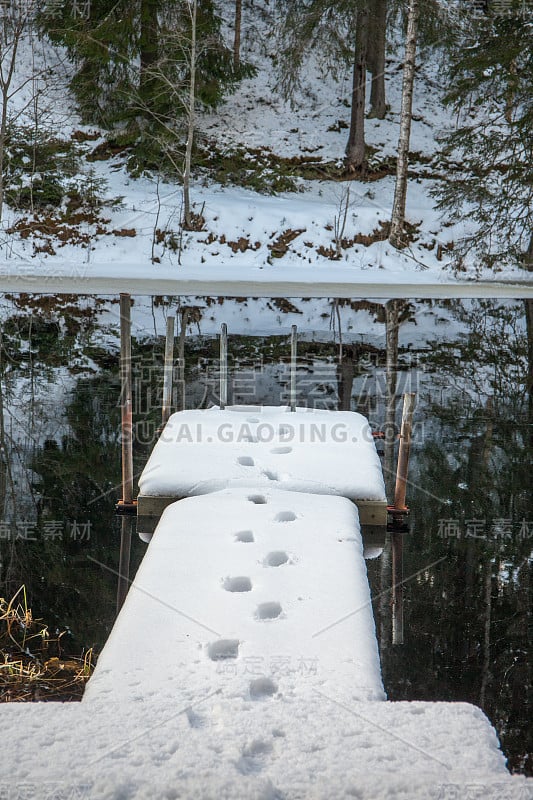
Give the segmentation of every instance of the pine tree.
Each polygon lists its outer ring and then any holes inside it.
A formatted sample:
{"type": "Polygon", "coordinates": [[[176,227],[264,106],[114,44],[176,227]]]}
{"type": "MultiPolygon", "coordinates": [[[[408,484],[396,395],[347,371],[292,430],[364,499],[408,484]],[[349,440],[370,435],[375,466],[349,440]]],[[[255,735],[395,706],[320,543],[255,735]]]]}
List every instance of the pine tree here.
{"type": "MultiPolygon", "coordinates": [[[[72,0],[60,5],[50,0],[41,19],[42,26],[51,40],[64,45],[77,68],[71,83],[84,122],[110,127],[117,123],[126,123],[135,129],[174,118],[179,111],[174,104],[174,87],[180,83],[187,84],[188,59],[184,57],[183,37],[191,36],[190,0],[112,0],[92,0],[87,5],[87,14],[80,13],[80,0],[72,0]]],[[[238,80],[252,72],[249,65],[240,63],[235,69],[232,50],[223,43],[221,35],[221,21],[213,0],[197,0],[197,38],[210,46],[201,48],[197,62],[196,95],[198,102],[208,107],[214,107],[222,100],[224,93],[234,87],[238,80]]]]}
{"type": "Polygon", "coordinates": [[[387,23],[387,10],[388,0],[372,0],[370,7],[368,42],[368,64],[372,76],[370,98],[370,116],[379,119],[384,119],[387,110],[385,88],[386,43],[387,23]]]}
{"type": "Polygon", "coordinates": [[[527,251],[533,251],[533,51],[531,47],[531,14],[522,2],[510,3],[505,15],[487,16],[462,33],[453,50],[449,77],[451,88],[445,100],[462,116],[460,126],[444,138],[443,153],[445,157],[459,159],[464,172],[463,177],[441,184],[436,191],[440,208],[450,211],[453,220],[460,220],[466,215],[477,223],[477,230],[463,239],[457,251],[460,262],[469,254],[489,266],[527,261],[527,251]]]}
{"type": "Polygon", "coordinates": [[[286,95],[291,96],[296,88],[308,54],[315,53],[324,69],[336,76],[347,66],[352,66],[352,95],[350,128],[345,153],[345,168],[350,173],[365,172],[365,138],[364,131],[367,71],[371,69],[373,76],[371,102],[373,115],[383,117],[385,110],[384,77],[385,51],[385,31],[379,27],[386,22],[386,0],[291,0],[285,4],[280,30],[281,48],[280,64],[281,76],[280,84],[286,95]]]}
{"type": "Polygon", "coordinates": [[[367,58],[369,19],[368,7],[364,6],[357,14],[356,21],[356,37],[353,70],[351,114],[349,136],[345,153],[345,167],[348,173],[364,172],[366,157],[365,150],[365,136],[364,132],[366,89],[367,58]]]}
{"type": "Polygon", "coordinates": [[[91,0],[84,14],[75,0],[60,5],[54,2],[47,4],[42,16],[41,24],[51,41],[65,46],[69,56],[75,64],[75,71],[71,83],[83,121],[107,127],[127,116],[127,97],[134,87],[134,79],[129,66],[139,54],[138,42],[140,29],[137,4],[120,0],[113,2],[106,0],[91,0]]]}

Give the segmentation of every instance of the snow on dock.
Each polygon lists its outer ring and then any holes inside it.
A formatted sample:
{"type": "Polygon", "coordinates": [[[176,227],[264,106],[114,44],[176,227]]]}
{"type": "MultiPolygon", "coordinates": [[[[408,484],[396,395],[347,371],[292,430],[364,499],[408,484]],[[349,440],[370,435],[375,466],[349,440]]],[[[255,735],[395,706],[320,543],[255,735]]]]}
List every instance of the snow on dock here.
{"type": "Polygon", "coordinates": [[[385,502],[379,461],[366,420],[358,415],[245,408],[174,414],[153,452],[142,479],[143,490],[192,495],[166,507],[81,703],[2,704],[1,717],[4,742],[0,770],[1,797],[137,800],[192,798],[207,800],[295,800],[357,797],[361,800],[452,800],[471,797],[525,799],[533,796],[530,780],[508,774],[494,729],[480,710],[465,703],[385,702],[358,510],[352,501],[385,502]],[[311,422],[327,423],[325,440],[308,442],[311,422]],[[246,438],[219,442],[222,429],[228,438],[244,430],[246,438]]]}
{"type": "Polygon", "coordinates": [[[111,697],[127,700],[165,694],[173,698],[184,685],[203,695],[223,689],[234,697],[246,700],[313,695],[317,688],[344,702],[384,699],[377,643],[357,510],[347,499],[270,489],[263,492],[249,488],[236,488],[185,499],[166,508],[86,692],[86,701],[106,691],[111,697]]]}
{"type": "Polygon", "coordinates": [[[289,696],[250,701],[225,694],[199,695],[185,685],[176,687],[174,698],[146,695],[143,702],[120,702],[107,695],[98,702],[70,703],[3,704],[1,710],[4,737],[0,773],[2,796],[9,800],[48,798],[55,800],[191,800],[297,800],[343,798],[363,800],[463,800],[482,797],[486,800],[529,800],[531,781],[509,775],[493,729],[482,712],[467,703],[373,702],[340,706],[319,693],[313,703],[289,696]]]}
{"type": "Polygon", "coordinates": [[[357,797],[361,800],[454,800],[471,797],[526,799],[530,781],[508,775],[495,732],[481,711],[465,703],[385,702],[357,509],[345,498],[273,489],[263,491],[242,487],[182,500],[166,508],[81,703],[4,704],[0,710],[4,740],[0,779],[3,797],[127,800],[194,798],[205,800],[295,800],[357,797]]]}
{"type": "Polygon", "coordinates": [[[266,489],[272,487],[323,495],[340,495],[357,502],[362,525],[386,525],[386,498],[381,466],[368,422],[365,417],[357,413],[298,408],[292,413],[289,408],[242,406],[233,406],[223,410],[216,408],[178,412],[171,416],[139,479],[139,516],[158,518],[167,503],[183,497],[204,494],[225,488],[244,486],[266,489]]]}
{"type": "Polygon", "coordinates": [[[384,702],[371,606],[356,508],[345,498],[283,491],[234,488],[176,502],[165,511],[81,703],[3,704],[1,714],[4,741],[0,778],[2,797],[134,800],[193,798],[204,800],[296,800],[357,797],[361,800],[454,800],[471,797],[526,800],[531,782],[509,775],[494,730],[480,710],[463,703],[384,702]]]}

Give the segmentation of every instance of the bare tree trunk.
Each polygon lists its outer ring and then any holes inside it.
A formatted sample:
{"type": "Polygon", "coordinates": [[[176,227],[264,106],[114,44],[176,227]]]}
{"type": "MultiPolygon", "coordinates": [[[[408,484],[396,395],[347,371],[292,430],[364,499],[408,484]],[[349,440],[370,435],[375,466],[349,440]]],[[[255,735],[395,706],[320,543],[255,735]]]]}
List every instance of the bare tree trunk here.
{"type": "Polygon", "coordinates": [[[185,163],[183,177],[184,215],[183,225],[185,229],[192,229],[192,219],[190,197],[190,181],[193,140],[195,127],[196,65],[197,52],[196,43],[197,0],[193,0],[190,10],[191,16],[190,72],[189,93],[188,107],[187,111],[188,115],[188,131],[185,156],[185,163]]]}
{"type": "Polygon", "coordinates": [[[407,190],[407,178],[409,147],[412,116],[412,105],[415,70],[418,12],[418,0],[410,0],[409,8],[403,80],[400,126],[400,133],[398,149],[396,181],[389,240],[394,247],[398,248],[402,246],[407,190]]]}
{"type": "Polygon", "coordinates": [[[533,271],[533,231],[530,236],[530,240],[529,243],[528,248],[525,254],[525,266],[528,271],[533,271]]]}
{"type": "Polygon", "coordinates": [[[515,59],[513,59],[510,64],[509,72],[508,89],[506,99],[505,118],[508,124],[511,124],[513,119],[513,113],[515,105],[516,84],[517,68],[517,64],[515,59]]]}
{"type": "MultiPolygon", "coordinates": [[[[524,299],[528,348],[528,375],[527,382],[528,408],[530,427],[530,446],[533,447],[533,299],[524,299]]],[[[528,250],[525,257],[525,264],[528,271],[533,272],[533,234],[532,232],[529,244],[528,250]]]]}
{"type": "Polygon", "coordinates": [[[233,51],[233,62],[235,70],[239,69],[240,63],[241,28],[242,20],[242,0],[235,0],[234,36],[233,51]]]}
{"type": "Polygon", "coordinates": [[[369,28],[368,63],[372,75],[370,101],[371,108],[369,117],[383,119],[386,113],[385,70],[386,28],[387,6],[387,0],[373,0],[370,17],[369,28]]]}
{"type": "Polygon", "coordinates": [[[185,380],[185,344],[189,314],[189,309],[186,307],[181,310],[181,318],[178,349],[178,362],[179,368],[178,387],[179,397],[178,395],[177,410],[180,411],[185,410],[186,395],[185,380]]]}
{"type": "Polygon", "coordinates": [[[2,101],[1,108],[0,131],[0,222],[2,219],[4,200],[4,155],[7,133],[8,96],[8,86],[2,85],[2,101]]]}
{"type": "Polygon", "coordinates": [[[140,13],[140,61],[139,94],[143,104],[150,110],[152,106],[155,84],[155,74],[158,57],[158,24],[157,20],[158,8],[158,0],[141,0],[140,13]]]}
{"type": "Polygon", "coordinates": [[[355,349],[353,345],[348,345],[344,350],[342,359],[337,367],[337,378],[339,399],[338,410],[351,410],[351,401],[352,397],[353,383],[356,373],[355,349]]]}
{"type": "Polygon", "coordinates": [[[353,72],[351,118],[349,135],[345,153],[345,166],[348,173],[364,172],[365,160],[365,140],[364,131],[366,84],[367,56],[368,26],[369,11],[366,7],[357,13],[356,24],[356,35],[353,72]]]}

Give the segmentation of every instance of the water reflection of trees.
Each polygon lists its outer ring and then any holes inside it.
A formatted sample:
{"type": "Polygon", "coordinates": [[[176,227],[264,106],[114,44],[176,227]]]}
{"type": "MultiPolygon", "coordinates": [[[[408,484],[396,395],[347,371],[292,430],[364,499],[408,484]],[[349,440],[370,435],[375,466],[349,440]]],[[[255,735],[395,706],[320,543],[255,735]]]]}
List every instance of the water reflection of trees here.
{"type": "Polygon", "coordinates": [[[117,537],[113,521],[114,483],[119,472],[116,375],[107,369],[108,352],[93,343],[99,300],[78,305],[70,298],[18,297],[3,307],[0,346],[0,443],[2,454],[0,469],[0,593],[8,598],[25,582],[29,606],[53,628],[72,631],[61,640],[68,651],[79,653],[83,647],[102,644],[110,628],[114,610],[114,578],[90,564],[87,554],[112,565],[117,559],[117,537]]]}
{"type": "Polygon", "coordinates": [[[118,385],[115,375],[101,374],[93,378],[78,380],[66,409],[66,427],[60,443],[48,440],[35,456],[31,466],[38,477],[36,484],[39,494],[39,527],[42,534],[39,556],[48,581],[34,590],[40,607],[49,608],[56,618],[73,628],[83,643],[102,645],[113,619],[116,578],[112,574],[99,568],[88,556],[116,570],[118,566],[119,529],[113,515],[117,492],[116,485],[120,470],[119,412],[117,407],[118,385]],[[55,543],[46,539],[46,528],[51,520],[62,520],[67,537],[55,543]]]}
{"type": "Polygon", "coordinates": [[[384,675],[391,699],[432,699],[465,700],[479,704],[496,726],[512,769],[532,773],[531,742],[526,740],[531,712],[530,648],[531,570],[531,548],[533,541],[533,516],[531,502],[531,449],[528,386],[528,348],[522,304],[502,305],[486,301],[455,306],[455,312],[466,332],[455,341],[435,344],[425,365],[432,375],[431,387],[422,399],[426,439],[415,454],[413,478],[416,487],[411,494],[412,528],[405,555],[406,576],[445,555],[445,560],[406,586],[406,643],[401,650],[382,647],[384,675]]]}

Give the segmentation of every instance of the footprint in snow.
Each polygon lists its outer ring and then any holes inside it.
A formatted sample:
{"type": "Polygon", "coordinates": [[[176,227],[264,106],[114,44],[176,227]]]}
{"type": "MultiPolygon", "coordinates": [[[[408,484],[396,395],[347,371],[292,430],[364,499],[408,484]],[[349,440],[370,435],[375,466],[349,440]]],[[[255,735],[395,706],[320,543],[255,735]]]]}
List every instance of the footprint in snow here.
{"type": "Polygon", "coordinates": [[[235,577],[228,577],[224,579],[223,583],[223,587],[226,591],[233,592],[248,592],[252,590],[252,584],[250,578],[246,576],[239,576],[235,577]]]}
{"type": "Polygon", "coordinates": [[[275,517],[275,522],[288,522],[295,521],[297,518],[295,513],[291,511],[283,511],[278,513],[275,517]]]}
{"type": "Polygon", "coordinates": [[[280,603],[274,601],[272,602],[268,602],[262,603],[257,606],[256,614],[256,618],[262,620],[266,620],[275,619],[279,617],[282,612],[282,608],[280,603]]]}

